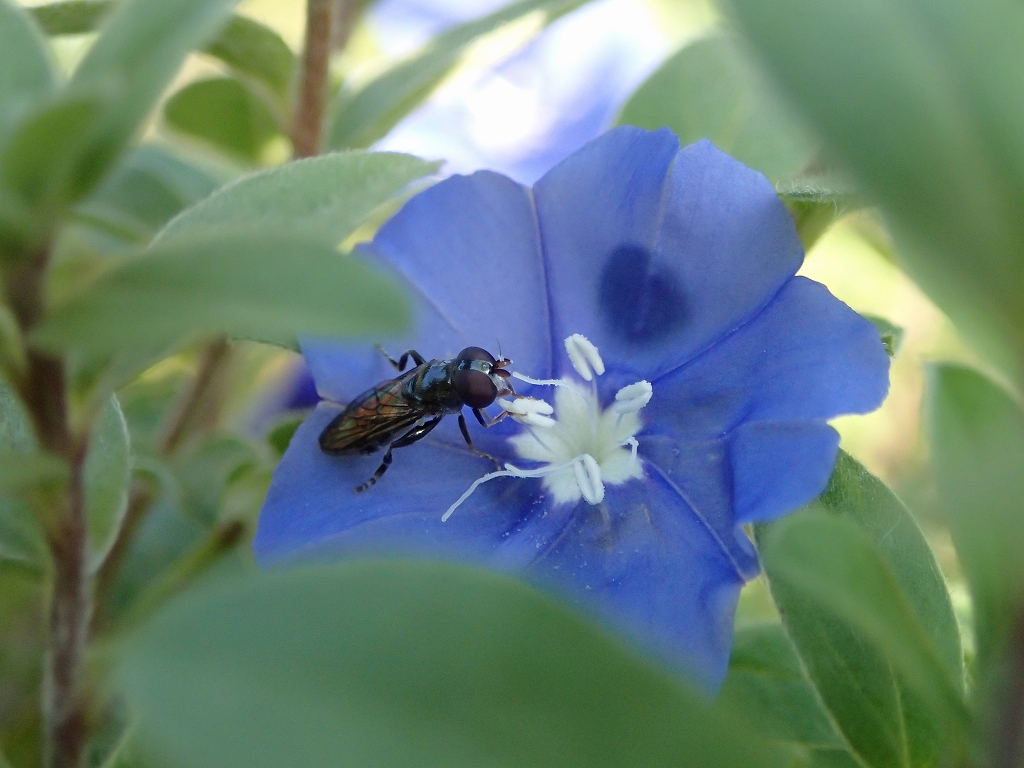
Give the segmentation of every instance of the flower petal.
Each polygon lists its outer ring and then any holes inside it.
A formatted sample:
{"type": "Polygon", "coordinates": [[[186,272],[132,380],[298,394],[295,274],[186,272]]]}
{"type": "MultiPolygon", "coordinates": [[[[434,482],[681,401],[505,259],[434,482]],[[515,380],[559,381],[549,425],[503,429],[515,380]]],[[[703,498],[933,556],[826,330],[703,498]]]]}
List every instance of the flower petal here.
{"type": "MultiPolygon", "coordinates": [[[[486,516],[477,512],[482,504],[507,490],[500,480],[485,485],[445,524],[440,517],[474,480],[495,468],[490,462],[469,452],[460,435],[454,418],[444,420],[430,436],[411,446],[395,450],[391,468],[377,484],[360,495],[352,490],[371,476],[382,461],[382,452],[366,456],[329,456],[322,452],[317,441],[321,431],[340,410],[336,405],[321,403],[295,434],[275,472],[260,515],[254,546],[258,563],[263,567],[305,555],[321,556],[373,551],[437,554],[442,551],[465,557],[488,557],[503,540],[502,534],[531,511],[515,499],[500,506],[489,506],[486,516]]],[[[500,453],[505,441],[487,445],[500,459],[512,460],[512,454],[500,453]]],[[[539,490],[539,482],[528,486],[539,490]]]]}
{"type": "MultiPolygon", "coordinates": [[[[414,197],[380,229],[372,244],[360,246],[361,255],[393,275],[413,301],[415,332],[403,338],[383,340],[392,357],[414,347],[427,359],[453,357],[466,346],[480,346],[513,359],[518,369],[547,375],[551,367],[551,343],[544,270],[540,255],[537,225],[529,190],[496,173],[481,171],[469,176],[452,176],[414,197]]],[[[378,382],[396,374],[368,340],[352,343],[303,337],[302,348],[322,396],[343,403],[378,382]]]]}
{"type": "Polygon", "coordinates": [[[752,422],[744,424],[733,431],[730,441],[730,453],[734,490],[735,519],[738,523],[772,520],[815,499],[827,486],[839,447],[839,434],[825,423],[813,421],[792,421],[788,422],[752,422]]]}
{"type": "Polygon", "coordinates": [[[472,481],[490,469],[482,459],[429,439],[397,452],[393,466],[376,486],[357,496],[351,489],[372,474],[380,457],[329,457],[320,452],[315,438],[339,409],[322,403],[296,434],[271,483],[253,546],[261,568],[295,558],[332,558],[362,554],[394,554],[428,556],[482,565],[517,574],[568,599],[711,689],[719,685],[727,664],[735,604],[743,579],[715,535],[689,508],[676,489],[656,472],[639,481],[608,487],[604,504],[593,507],[585,503],[549,507],[540,481],[500,479],[485,484],[444,524],[439,517],[472,481]]]}
{"type": "Polygon", "coordinates": [[[829,293],[825,286],[802,277],[794,277],[759,315],[703,354],[675,370],[652,381],[655,396],[645,410],[645,422],[656,426],[659,432],[685,436],[688,440],[722,436],[743,422],[752,421],[820,420],[847,413],[866,413],[878,407],[887,394],[889,360],[875,327],[829,293]]]}
{"type": "Polygon", "coordinates": [[[624,126],[604,135],[550,171],[534,188],[548,270],[556,336],[579,332],[592,339],[610,364],[629,365],[638,377],[653,377],[685,362],[749,318],[771,299],[802,263],[803,250],[791,219],[766,177],[723,153],[706,140],[677,151],[678,141],[669,131],[648,132],[624,126]]]}
{"type": "Polygon", "coordinates": [[[541,552],[525,577],[559,594],[622,633],[710,691],[718,688],[727,668],[735,606],[743,580],[720,547],[714,534],[692,513],[674,488],[655,472],[643,480],[608,487],[605,502],[595,507],[582,502],[574,506],[565,530],[548,550],[541,552]]]}

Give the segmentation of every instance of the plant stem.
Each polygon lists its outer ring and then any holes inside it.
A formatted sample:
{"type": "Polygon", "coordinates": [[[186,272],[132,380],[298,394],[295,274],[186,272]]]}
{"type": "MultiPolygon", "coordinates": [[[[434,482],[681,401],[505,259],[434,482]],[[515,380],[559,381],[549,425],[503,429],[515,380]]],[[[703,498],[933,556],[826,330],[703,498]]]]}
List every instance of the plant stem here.
{"type": "MultiPolygon", "coordinates": [[[[17,386],[31,416],[40,448],[64,459],[70,470],[69,483],[45,523],[52,561],[52,576],[42,704],[44,720],[43,748],[45,765],[49,768],[79,768],[87,738],[86,704],[82,683],[83,659],[91,608],[87,568],[87,533],[85,516],[84,467],[89,438],[73,435],[69,425],[64,364],[61,359],[29,349],[26,355],[27,369],[17,386]]],[[[50,249],[42,247],[5,271],[3,287],[24,339],[42,317],[44,309],[44,289],[50,249]]]]}
{"type": "Polygon", "coordinates": [[[308,157],[318,154],[320,150],[328,81],[328,67],[332,46],[332,19],[336,0],[307,0],[306,32],[297,104],[291,136],[295,158],[308,157]]]}
{"type": "Polygon", "coordinates": [[[220,337],[206,345],[201,354],[197,374],[177,411],[164,432],[158,447],[163,456],[172,454],[190,434],[206,426],[215,425],[218,419],[222,397],[221,386],[224,365],[230,354],[230,343],[226,337],[220,337]]]}

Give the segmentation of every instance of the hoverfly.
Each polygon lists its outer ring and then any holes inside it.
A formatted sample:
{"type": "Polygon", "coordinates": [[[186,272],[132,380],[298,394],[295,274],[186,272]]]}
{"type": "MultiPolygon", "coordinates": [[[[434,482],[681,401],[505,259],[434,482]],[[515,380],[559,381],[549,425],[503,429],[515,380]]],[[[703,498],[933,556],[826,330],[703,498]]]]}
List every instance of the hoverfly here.
{"type": "Polygon", "coordinates": [[[409,358],[416,366],[395,378],[380,383],[358,396],[324,429],[319,438],[321,450],[330,455],[369,455],[387,446],[381,465],[368,481],[354,489],[358,493],[374,485],[391,465],[393,449],[411,445],[431,432],[446,415],[458,413],[459,427],[468,446],[476,454],[493,461],[501,469],[496,459],[476,449],[473,445],[462,409],[468,406],[482,426],[489,427],[501,420],[506,412],[493,419],[486,419],[482,410],[503,395],[517,396],[509,381],[510,373],[503,369],[512,363],[506,358],[497,359],[480,347],[466,347],[455,359],[426,361],[416,350],[408,350],[395,362],[378,344],[378,349],[399,372],[403,371],[409,358]]]}

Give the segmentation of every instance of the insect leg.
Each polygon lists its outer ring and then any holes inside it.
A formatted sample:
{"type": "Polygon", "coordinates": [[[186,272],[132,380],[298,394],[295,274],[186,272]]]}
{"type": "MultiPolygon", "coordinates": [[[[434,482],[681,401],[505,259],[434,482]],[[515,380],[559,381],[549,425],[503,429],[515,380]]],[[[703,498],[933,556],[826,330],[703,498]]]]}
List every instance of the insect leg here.
{"type": "MultiPolygon", "coordinates": [[[[464,414],[460,412],[458,417],[458,421],[461,432],[468,446],[473,453],[483,458],[491,460],[499,471],[502,470],[502,466],[496,458],[488,454],[477,449],[474,445],[470,436],[464,414]]],[[[478,410],[474,408],[474,413],[478,410]]]]}
{"type": "Polygon", "coordinates": [[[421,365],[426,362],[422,356],[416,351],[412,349],[408,350],[401,355],[398,361],[392,359],[379,343],[375,345],[381,353],[399,372],[403,371],[410,356],[416,365],[421,365]]]}
{"type": "Polygon", "coordinates": [[[383,457],[381,464],[369,480],[354,489],[356,493],[361,493],[375,484],[384,474],[392,463],[392,449],[410,445],[426,436],[443,418],[439,416],[431,420],[415,426],[407,433],[390,444],[383,457]]]}
{"type": "Polygon", "coordinates": [[[474,408],[473,412],[479,423],[486,428],[493,426],[503,420],[508,414],[504,409],[497,417],[491,418],[484,413],[481,409],[474,408]]]}

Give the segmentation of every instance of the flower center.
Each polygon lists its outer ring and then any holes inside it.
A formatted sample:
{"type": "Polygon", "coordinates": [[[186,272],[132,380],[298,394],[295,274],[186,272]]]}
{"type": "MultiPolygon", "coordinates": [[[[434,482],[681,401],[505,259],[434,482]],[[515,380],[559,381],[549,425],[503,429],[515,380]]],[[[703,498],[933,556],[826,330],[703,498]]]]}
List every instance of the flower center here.
{"type": "Polygon", "coordinates": [[[603,410],[598,396],[597,377],[604,373],[604,365],[596,348],[583,335],[575,334],[564,341],[575,371],[591,386],[566,378],[559,380],[538,380],[513,372],[514,377],[532,384],[555,386],[554,407],[542,400],[524,397],[511,400],[499,399],[498,404],[515,420],[524,425],[526,431],[509,439],[518,456],[541,464],[535,468],[525,469],[509,464],[502,470],[485,475],[477,480],[443,516],[444,521],[484,482],[498,477],[540,478],[556,504],[577,502],[582,498],[591,504],[599,504],[604,498],[606,485],[617,485],[644,475],[637,453],[638,443],[635,436],[642,426],[638,413],[650,400],[653,391],[649,382],[641,381],[620,389],[613,404],[603,410]]]}

